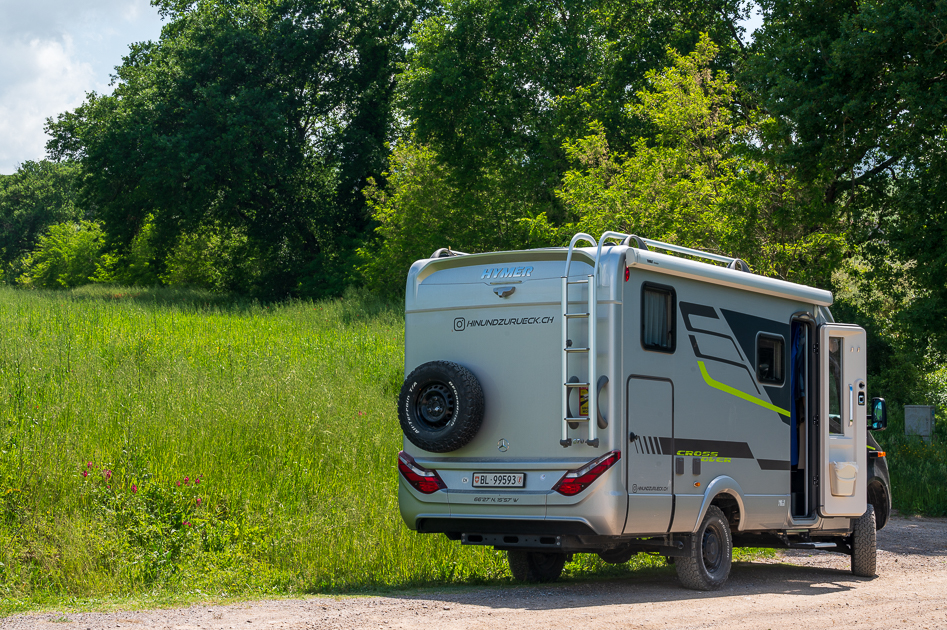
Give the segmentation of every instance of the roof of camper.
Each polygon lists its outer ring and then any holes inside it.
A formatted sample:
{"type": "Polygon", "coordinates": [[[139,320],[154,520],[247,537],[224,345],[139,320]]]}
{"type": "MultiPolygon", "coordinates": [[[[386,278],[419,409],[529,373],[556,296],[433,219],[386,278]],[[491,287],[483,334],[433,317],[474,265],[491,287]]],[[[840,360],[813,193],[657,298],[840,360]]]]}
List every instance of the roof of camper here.
{"type": "MultiPolygon", "coordinates": [[[[625,266],[725,286],[763,294],[798,300],[820,306],[830,306],[833,302],[833,294],[829,291],[680,256],[667,254],[649,249],[641,249],[624,245],[606,245],[601,252],[600,267],[611,266],[623,259],[625,266]]],[[[471,266],[563,261],[562,275],[569,248],[559,247],[471,254],[459,254],[444,258],[433,258],[417,261],[409,277],[409,282],[421,283],[437,271],[471,266]]],[[[595,263],[597,249],[593,247],[573,248],[573,262],[585,264],[580,267],[573,265],[569,276],[588,273],[580,268],[595,263]]],[[[479,277],[470,280],[478,281],[479,277]]]]}

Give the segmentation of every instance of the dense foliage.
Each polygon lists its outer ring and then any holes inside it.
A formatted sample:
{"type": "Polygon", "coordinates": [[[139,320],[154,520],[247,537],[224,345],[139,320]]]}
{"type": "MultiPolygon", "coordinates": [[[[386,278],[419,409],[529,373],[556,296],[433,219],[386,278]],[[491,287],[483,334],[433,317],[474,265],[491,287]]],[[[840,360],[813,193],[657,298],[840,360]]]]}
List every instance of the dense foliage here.
{"type": "Polygon", "coordinates": [[[947,3],[942,0],[911,0],[895,3],[876,0],[854,3],[813,4],[797,0],[768,0],[761,3],[765,18],[742,77],[743,83],[774,119],[773,140],[770,150],[775,160],[792,165],[803,180],[817,187],[836,215],[852,227],[845,236],[863,259],[857,274],[862,318],[890,335],[913,363],[932,367],[942,362],[947,346],[947,208],[944,194],[947,183],[947,38],[947,3]]]}
{"type": "Polygon", "coordinates": [[[49,123],[51,155],[80,161],[82,169],[81,201],[94,209],[116,247],[126,248],[149,220],[159,267],[183,238],[200,230],[212,230],[239,249],[225,273],[223,287],[278,296],[341,291],[353,240],[365,227],[364,201],[359,191],[367,176],[379,173],[385,163],[384,142],[390,129],[394,66],[402,54],[404,38],[419,9],[415,5],[387,2],[283,0],[273,3],[207,1],[161,5],[169,20],[159,41],[134,45],[117,72],[118,82],[111,96],[91,95],[85,104],[49,123]]]}
{"type": "Polygon", "coordinates": [[[14,280],[22,272],[23,260],[35,247],[40,236],[51,224],[80,220],[84,215],[76,202],[76,174],[78,169],[76,163],[24,162],[13,175],[5,176],[0,175],[0,275],[7,280],[14,280]]]}
{"type": "Polygon", "coordinates": [[[758,272],[835,290],[839,315],[865,325],[873,339],[872,372],[902,400],[929,398],[938,387],[933,375],[947,353],[947,87],[947,0],[813,4],[797,0],[703,3],[686,0],[568,0],[540,4],[509,0],[152,0],[167,20],[159,40],[134,44],[118,69],[112,94],[90,94],[81,106],[48,122],[50,162],[30,163],[0,181],[0,257],[6,282],[69,287],[78,275],[55,277],[50,257],[62,238],[83,239],[93,223],[103,231],[97,271],[80,275],[90,281],[196,286],[270,298],[337,295],[347,286],[360,283],[397,298],[410,263],[442,247],[472,251],[564,244],[574,231],[622,230],[742,257],[758,272]],[[762,11],[762,27],[750,36],[742,28],[753,6],[762,11]]]}

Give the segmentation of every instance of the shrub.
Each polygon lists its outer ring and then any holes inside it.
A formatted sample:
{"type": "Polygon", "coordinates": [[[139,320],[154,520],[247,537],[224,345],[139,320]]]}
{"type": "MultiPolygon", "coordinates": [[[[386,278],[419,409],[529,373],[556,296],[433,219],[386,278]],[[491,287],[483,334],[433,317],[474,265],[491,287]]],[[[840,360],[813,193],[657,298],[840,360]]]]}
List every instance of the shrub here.
{"type": "Polygon", "coordinates": [[[23,272],[18,279],[19,284],[33,287],[59,289],[75,287],[93,282],[104,282],[111,281],[116,258],[106,252],[103,229],[100,224],[88,221],[81,221],[77,223],[69,222],[51,225],[45,233],[39,237],[36,249],[24,259],[23,272]]]}

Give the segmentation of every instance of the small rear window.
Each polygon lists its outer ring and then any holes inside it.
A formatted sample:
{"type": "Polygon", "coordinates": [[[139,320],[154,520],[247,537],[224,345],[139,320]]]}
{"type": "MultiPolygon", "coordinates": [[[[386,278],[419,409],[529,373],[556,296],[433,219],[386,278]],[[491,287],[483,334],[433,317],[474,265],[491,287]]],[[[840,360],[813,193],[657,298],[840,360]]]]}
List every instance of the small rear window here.
{"type": "Polygon", "coordinates": [[[675,328],[676,314],[676,294],[672,287],[644,282],[642,289],[642,318],[641,341],[643,348],[647,350],[670,353],[674,353],[676,346],[676,332],[675,328]]]}
{"type": "Polygon", "coordinates": [[[765,334],[760,334],[757,339],[757,377],[760,382],[771,385],[780,385],[784,384],[785,348],[784,337],[765,334]]]}

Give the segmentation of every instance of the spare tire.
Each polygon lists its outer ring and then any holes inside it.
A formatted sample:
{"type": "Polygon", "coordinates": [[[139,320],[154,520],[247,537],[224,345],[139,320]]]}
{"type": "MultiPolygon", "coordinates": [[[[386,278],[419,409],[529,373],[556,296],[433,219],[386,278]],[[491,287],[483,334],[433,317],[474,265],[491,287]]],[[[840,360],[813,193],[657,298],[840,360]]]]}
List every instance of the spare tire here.
{"type": "Polygon", "coordinates": [[[439,453],[457,450],[470,442],[479,430],[483,420],[484,406],[483,392],[480,383],[468,369],[456,363],[445,361],[433,361],[421,365],[410,373],[402,386],[399,398],[399,418],[402,429],[406,436],[413,444],[426,451],[439,453]]]}

